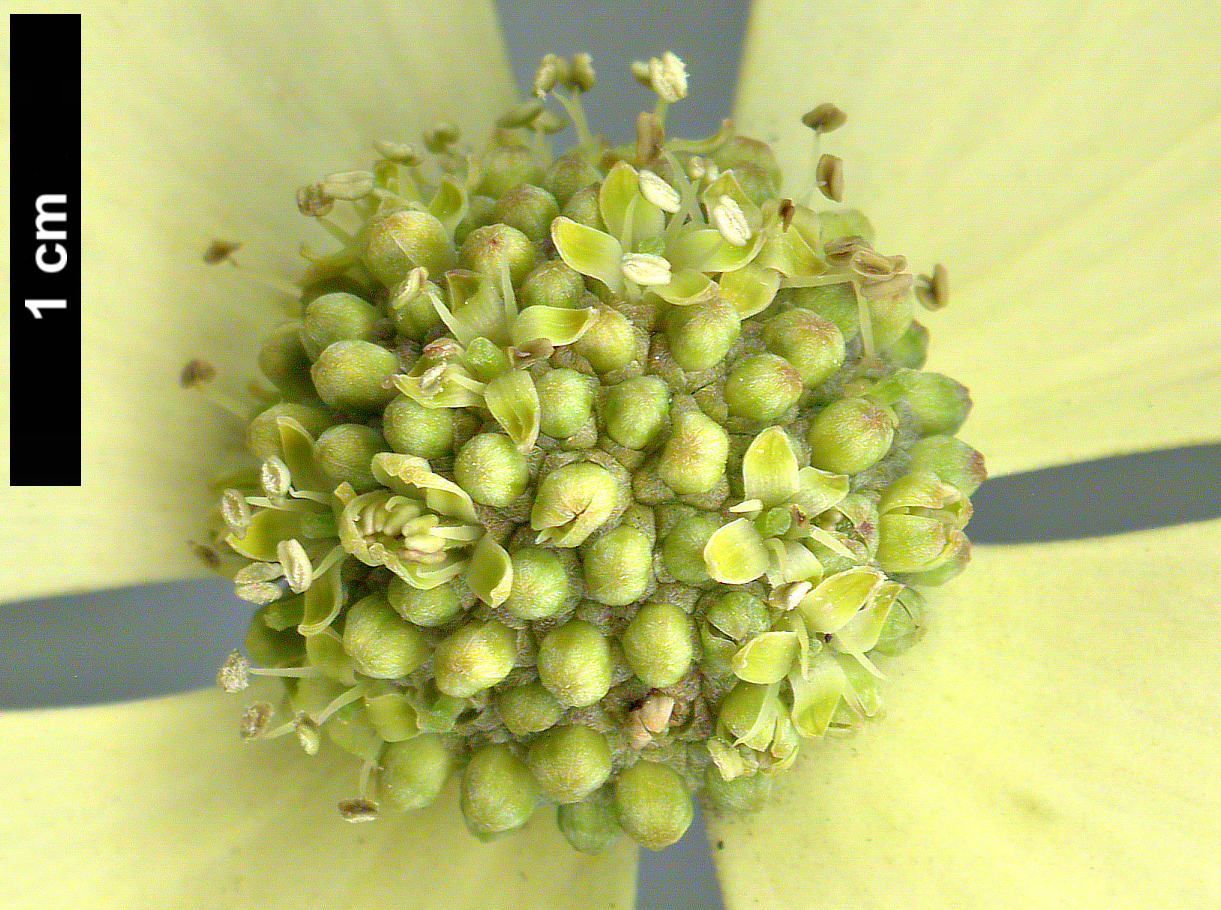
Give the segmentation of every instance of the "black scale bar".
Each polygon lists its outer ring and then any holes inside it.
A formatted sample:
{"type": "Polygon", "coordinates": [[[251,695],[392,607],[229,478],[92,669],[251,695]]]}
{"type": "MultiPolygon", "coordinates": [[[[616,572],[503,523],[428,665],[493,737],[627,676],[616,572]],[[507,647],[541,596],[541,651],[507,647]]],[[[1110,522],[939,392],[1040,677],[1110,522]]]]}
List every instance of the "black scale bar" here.
{"type": "Polygon", "coordinates": [[[10,20],[10,151],[10,465],[10,486],[81,485],[81,464],[81,15],[11,15],[10,20]]]}

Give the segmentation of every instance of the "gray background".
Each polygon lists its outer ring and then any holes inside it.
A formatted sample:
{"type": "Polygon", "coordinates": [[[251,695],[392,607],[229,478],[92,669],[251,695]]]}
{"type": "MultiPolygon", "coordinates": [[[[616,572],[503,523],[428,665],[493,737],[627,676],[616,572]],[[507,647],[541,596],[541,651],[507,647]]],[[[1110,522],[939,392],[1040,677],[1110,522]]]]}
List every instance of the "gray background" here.
{"type": "MultiPolygon", "coordinates": [[[[251,606],[232,597],[231,584],[219,579],[114,590],[70,598],[50,598],[8,605],[0,613],[0,707],[28,707],[105,702],[211,686],[219,662],[243,637],[251,606]]],[[[652,106],[652,95],[633,80],[627,65],[671,49],[686,61],[691,79],[690,96],[666,114],[670,134],[697,136],[714,131],[733,103],[747,4],[694,2],[604,4],[589,2],[552,3],[504,1],[499,8],[522,94],[528,91],[538,59],[549,50],[567,56],[582,50],[592,54],[599,82],[587,106],[592,128],[618,143],[634,140],[636,113],[652,106]]],[[[973,498],[972,540],[983,544],[1081,538],[1221,516],[1221,445],[1112,459],[988,481],[973,498]]],[[[643,850],[638,904],[642,910],[722,907],[702,824],[698,820],[680,842],[660,853],[643,850]]]]}

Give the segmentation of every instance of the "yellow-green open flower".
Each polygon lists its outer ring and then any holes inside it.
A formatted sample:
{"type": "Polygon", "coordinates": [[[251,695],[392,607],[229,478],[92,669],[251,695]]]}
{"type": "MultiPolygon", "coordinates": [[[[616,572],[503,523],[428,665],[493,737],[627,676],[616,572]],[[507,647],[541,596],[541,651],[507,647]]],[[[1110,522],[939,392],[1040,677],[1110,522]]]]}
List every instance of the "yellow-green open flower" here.
{"type": "MultiPolygon", "coordinates": [[[[1221,218],[1221,131],[1216,108],[1218,11],[1205,1],[1150,11],[1099,2],[1022,5],[756,1],[734,121],[742,133],[776,141],[788,173],[801,173],[808,146],[800,114],[829,97],[854,116],[839,142],[854,202],[915,262],[943,261],[955,279],[955,305],[936,318],[932,365],[968,383],[979,406],[965,434],[998,475],[1112,454],[1221,440],[1217,228],[1221,218]]],[[[973,568],[931,602],[928,637],[890,668],[888,717],[850,741],[807,751],[756,815],[708,819],[728,907],[1211,907],[1221,903],[1217,857],[1221,759],[1216,688],[1221,524],[1215,521],[1105,539],[976,550],[973,568]]],[[[364,159],[369,138],[415,136],[443,116],[481,133],[513,99],[512,81],[491,10],[483,3],[406,1],[326,10],[99,3],[86,16],[84,50],[84,482],[80,489],[10,489],[0,529],[6,598],[176,578],[199,571],[183,544],[198,534],[219,449],[240,446],[240,429],[176,387],[181,363],[206,350],[225,375],[250,375],[254,340],[277,321],[275,302],[199,262],[200,238],[240,236],[265,270],[292,277],[299,218],[284,193],[364,159]]],[[[305,764],[282,739],[256,754],[232,737],[233,705],[215,691],[133,704],[0,715],[6,868],[0,902],[12,907],[391,906],[630,906],[636,856],[626,842],[597,858],[574,853],[544,816],[514,837],[483,845],[468,836],[452,791],[432,808],[354,830],[330,809],[350,788],[350,768],[329,756],[305,764]]]]}

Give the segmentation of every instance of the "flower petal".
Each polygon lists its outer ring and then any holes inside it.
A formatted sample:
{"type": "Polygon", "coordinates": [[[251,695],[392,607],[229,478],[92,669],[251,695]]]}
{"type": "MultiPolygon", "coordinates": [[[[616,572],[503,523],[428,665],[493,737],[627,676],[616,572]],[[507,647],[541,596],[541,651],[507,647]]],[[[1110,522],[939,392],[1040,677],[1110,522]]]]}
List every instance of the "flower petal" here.
{"type": "Polygon", "coordinates": [[[599,858],[573,852],[555,827],[553,811],[542,811],[521,833],[484,845],[465,830],[453,781],[433,807],[409,813],[390,812],[359,829],[339,819],[336,801],[354,795],[357,775],[351,757],[325,743],[319,756],[308,757],[286,739],[242,745],[236,734],[238,703],[215,690],[162,699],[99,707],[0,714],[0,758],[7,770],[3,794],[7,809],[0,830],[9,859],[24,871],[0,882],[0,903],[7,907],[192,908],[219,903],[276,910],[318,903],[354,908],[380,908],[396,901],[418,908],[480,907],[494,893],[499,906],[569,908],[633,905],[636,851],[626,839],[599,858]],[[73,760],[60,762],[47,752],[70,736],[73,760]]]}
{"type": "Polygon", "coordinates": [[[81,488],[11,488],[6,495],[0,547],[6,554],[2,591],[7,599],[201,574],[186,542],[203,535],[210,473],[219,468],[223,448],[239,448],[243,427],[177,383],[186,361],[201,356],[219,368],[218,388],[237,394],[254,375],[258,340],[276,323],[283,298],[223,266],[205,266],[200,256],[213,239],[242,240],[247,262],[290,282],[302,272],[297,243],[306,238],[322,249],[332,242],[297,212],[293,197],[297,187],[371,160],[374,138],[412,139],[438,119],[452,119],[477,136],[511,100],[513,80],[492,8],[481,0],[411,0],[363,5],[358,29],[346,27],[343,15],[290,15],[275,5],[252,5],[239,12],[162,2],[93,4],[83,40],[82,263],[83,287],[83,482],[81,488]]]}
{"type": "Polygon", "coordinates": [[[944,907],[946,894],[963,907],[1061,906],[1068,894],[1075,909],[1221,906],[1221,882],[1215,874],[1217,818],[1221,816],[1221,710],[1215,697],[1217,605],[1221,597],[1215,566],[1221,561],[1221,520],[1111,538],[1032,546],[978,548],[972,569],[930,603],[930,631],[924,640],[887,667],[888,715],[849,742],[803,743],[803,756],[792,772],[777,779],[772,801],[755,816],[710,819],[710,839],[725,845],[717,855],[728,909],[791,907],[793,893],[817,893],[822,904],[866,909],[944,907]]]}
{"type": "Polygon", "coordinates": [[[799,118],[818,101],[833,100],[850,115],[848,125],[822,141],[846,162],[850,202],[873,218],[884,251],[905,254],[918,270],[942,261],[950,277],[951,306],[928,319],[933,336],[930,365],[966,383],[978,404],[964,436],[987,454],[993,475],[1135,451],[1221,440],[1221,374],[1215,353],[1221,333],[1221,273],[1213,266],[1221,252],[1215,225],[1221,222],[1221,127],[1214,94],[1198,89],[1221,81],[1221,58],[1214,52],[1221,8],[1207,0],[1180,3],[1155,18],[1135,6],[1120,10],[1106,1],[997,8],[963,0],[795,3],[760,0],[753,9],[735,121],[743,132],[779,139],[778,154],[788,174],[804,174],[812,137],[799,118]],[[795,37],[801,36],[801,53],[780,53],[795,37]]]}

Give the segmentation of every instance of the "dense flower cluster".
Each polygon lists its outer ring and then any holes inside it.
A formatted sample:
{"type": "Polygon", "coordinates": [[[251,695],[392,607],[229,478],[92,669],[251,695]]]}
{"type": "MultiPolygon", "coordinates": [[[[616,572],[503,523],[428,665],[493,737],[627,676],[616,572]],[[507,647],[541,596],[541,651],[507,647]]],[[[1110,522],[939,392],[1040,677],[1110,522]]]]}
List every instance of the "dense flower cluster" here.
{"type": "MultiPolygon", "coordinates": [[[[275,388],[248,427],[253,467],[220,480],[209,555],[234,578],[239,596],[260,604],[245,643],[256,670],[236,651],[219,677],[229,691],[244,689],[250,672],[284,677],[285,705],[252,704],[242,720],[246,739],[294,733],[311,753],[326,740],[363,761],[359,796],[339,807],[352,821],[431,803],[452,773],[461,774],[463,812],[473,834],[489,838],[524,825],[541,797],[559,804],[559,825],[575,848],[597,853],[624,832],[654,850],[674,842],[689,825],[693,790],[724,810],[747,810],[766,798],[772,776],[793,764],[802,739],[843,734],[880,711],[878,656],[899,653],[922,634],[922,588],[943,583],[966,565],[969,496],[985,477],[981,455],[953,437],[971,405],[965,389],[946,376],[922,371],[928,332],[911,318],[914,300],[939,304],[945,277],[914,282],[902,257],[876,253],[869,223],[855,210],[814,211],[809,197],[843,193],[839,159],[821,155],[804,198],[779,197],[780,174],[768,145],[723,129],[701,141],[666,137],[665,109],[688,90],[683,64],[670,53],[633,69],[659,96],[655,110],[639,116],[636,144],[613,148],[587,130],[578,99],[595,81],[587,56],[544,59],[531,100],[505,116],[480,152],[467,149],[453,124],[440,124],[423,139],[428,156],[407,145],[379,141],[373,170],[334,175],[298,193],[299,206],[343,244],[337,252],[311,258],[294,318],[268,339],[258,362],[275,388]],[[567,123],[543,105],[549,95],[566,108],[581,142],[552,161],[549,136],[567,123]],[[355,229],[330,219],[337,204],[351,208],[355,229]]],[[[824,105],[806,119],[818,135],[840,125],[842,114],[824,105]]]]}

